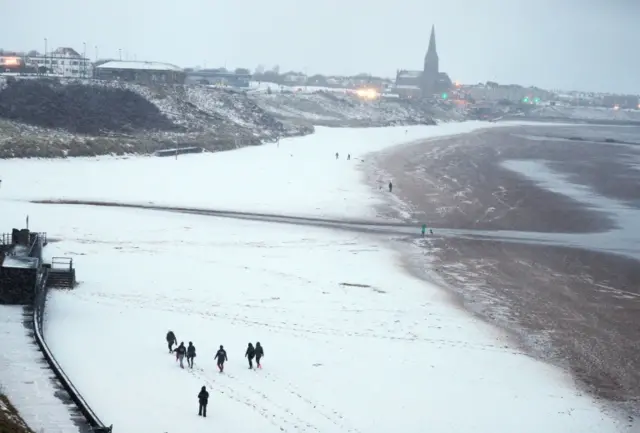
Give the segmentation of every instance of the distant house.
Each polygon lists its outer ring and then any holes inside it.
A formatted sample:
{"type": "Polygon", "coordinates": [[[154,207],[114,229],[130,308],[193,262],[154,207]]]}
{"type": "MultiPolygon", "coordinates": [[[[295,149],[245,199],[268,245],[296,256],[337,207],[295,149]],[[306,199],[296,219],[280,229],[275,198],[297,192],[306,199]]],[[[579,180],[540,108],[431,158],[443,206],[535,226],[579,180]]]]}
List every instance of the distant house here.
{"type": "Polygon", "coordinates": [[[189,84],[195,84],[216,85],[227,86],[237,88],[249,88],[252,75],[249,73],[240,73],[241,71],[230,72],[225,69],[202,69],[188,72],[186,75],[186,82],[189,84]]]}
{"type": "Polygon", "coordinates": [[[133,82],[148,83],[184,84],[186,75],[183,69],[175,65],[158,62],[136,61],[122,61],[110,60],[96,66],[96,78],[106,80],[119,80],[133,82]]]}
{"type": "Polygon", "coordinates": [[[305,84],[307,80],[307,78],[306,74],[293,72],[289,72],[291,73],[284,74],[283,79],[284,83],[287,84],[305,84]]]}
{"type": "Polygon", "coordinates": [[[84,57],[72,48],[66,47],[60,47],[53,51],[44,54],[36,53],[29,53],[33,54],[26,57],[27,62],[37,65],[37,69],[41,72],[46,73],[53,74],[65,77],[76,78],[91,77],[93,74],[93,68],[91,62],[88,58],[84,57]]]}

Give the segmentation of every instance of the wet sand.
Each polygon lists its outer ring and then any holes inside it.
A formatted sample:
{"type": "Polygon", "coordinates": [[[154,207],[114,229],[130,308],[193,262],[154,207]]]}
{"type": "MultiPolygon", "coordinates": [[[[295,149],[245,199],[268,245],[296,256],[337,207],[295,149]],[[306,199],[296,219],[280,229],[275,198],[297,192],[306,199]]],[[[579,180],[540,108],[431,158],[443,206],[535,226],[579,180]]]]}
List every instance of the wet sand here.
{"type": "MultiPolygon", "coordinates": [[[[412,270],[423,277],[442,284],[456,294],[465,307],[489,321],[512,332],[526,349],[536,356],[571,370],[579,383],[599,397],[623,407],[630,415],[630,424],[640,413],[640,225],[640,143],[640,128],[577,126],[573,127],[540,125],[492,130],[397,148],[376,156],[376,165],[394,178],[393,196],[407,205],[405,218],[432,227],[435,234],[420,242],[424,247],[423,256],[408,258],[412,270]],[[546,169],[563,177],[563,183],[555,191],[539,179],[546,169]],[[472,236],[439,235],[440,228],[476,231],[487,237],[478,240],[472,236]],[[517,239],[521,231],[548,239],[546,243],[518,243],[517,239]],[[514,237],[510,242],[490,237],[493,230],[508,230],[514,237]],[[579,240],[583,248],[567,248],[570,239],[579,240]],[[628,144],[604,142],[608,138],[614,138],[628,144]],[[528,169],[530,173],[514,171],[519,165],[528,169]],[[423,271],[427,259],[433,271],[423,271]]],[[[387,210],[389,216],[399,216],[387,210]]]]}

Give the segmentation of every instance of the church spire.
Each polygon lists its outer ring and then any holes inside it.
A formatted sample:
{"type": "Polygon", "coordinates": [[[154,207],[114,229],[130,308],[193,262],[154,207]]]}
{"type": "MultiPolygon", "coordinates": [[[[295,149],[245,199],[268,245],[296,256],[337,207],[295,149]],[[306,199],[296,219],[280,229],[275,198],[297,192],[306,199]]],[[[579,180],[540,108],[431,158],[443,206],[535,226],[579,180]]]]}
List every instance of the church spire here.
{"type": "Polygon", "coordinates": [[[433,56],[433,54],[437,55],[436,44],[435,29],[435,25],[432,25],[431,33],[430,35],[429,44],[428,48],[427,55],[432,54],[433,56]]]}
{"type": "Polygon", "coordinates": [[[422,77],[422,93],[424,97],[429,97],[435,93],[437,89],[437,85],[439,77],[439,60],[436,48],[435,29],[435,25],[432,26],[428,49],[424,61],[424,67],[422,77]]]}

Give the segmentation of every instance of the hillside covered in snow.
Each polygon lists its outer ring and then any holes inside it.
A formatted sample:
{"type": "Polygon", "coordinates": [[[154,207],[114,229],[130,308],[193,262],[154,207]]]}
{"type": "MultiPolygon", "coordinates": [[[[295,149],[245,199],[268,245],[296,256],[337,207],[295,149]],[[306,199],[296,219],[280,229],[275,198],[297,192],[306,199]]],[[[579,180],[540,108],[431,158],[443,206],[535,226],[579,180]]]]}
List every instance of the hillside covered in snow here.
{"type": "Polygon", "coordinates": [[[313,125],[340,126],[372,126],[434,124],[434,119],[459,120],[456,116],[448,116],[444,110],[396,99],[362,100],[353,95],[316,91],[312,93],[238,91],[208,86],[180,86],[158,85],[150,86],[118,82],[12,78],[0,77],[0,158],[28,157],[90,156],[104,154],[151,153],[157,150],[177,147],[198,146],[210,151],[216,151],[276,141],[280,138],[313,133],[313,125]]]}
{"type": "Polygon", "coordinates": [[[270,85],[272,83],[259,83],[262,85],[249,92],[250,97],[255,100],[257,105],[279,119],[332,127],[339,126],[361,127],[374,126],[388,126],[408,124],[431,124],[434,119],[448,121],[453,120],[458,121],[465,120],[464,113],[456,110],[451,106],[430,104],[415,100],[402,99],[383,94],[381,98],[373,101],[363,100],[351,94],[345,89],[338,89],[315,87],[293,87],[270,85]]]}

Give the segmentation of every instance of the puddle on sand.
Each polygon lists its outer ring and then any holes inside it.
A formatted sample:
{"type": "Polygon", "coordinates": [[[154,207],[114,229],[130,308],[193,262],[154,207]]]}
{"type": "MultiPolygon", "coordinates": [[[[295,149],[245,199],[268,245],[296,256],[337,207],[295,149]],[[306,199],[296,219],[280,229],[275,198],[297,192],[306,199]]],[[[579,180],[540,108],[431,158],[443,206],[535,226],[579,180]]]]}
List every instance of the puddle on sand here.
{"type": "Polygon", "coordinates": [[[540,233],[512,231],[477,231],[451,230],[449,234],[459,237],[476,238],[556,246],[566,246],[620,254],[640,259],[640,210],[631,208],[620,202],[594,193],[590,188],[570,182],[567,177],[550,169],[544,161],[518,160],[510,160],[502,163],[504,167],[527,177],[543,188],[553,192],[567,196],[588,206],[593,210],[607,213],[613,218],[617,225],[616,229],[604,233],[578,234],[540,233]]]}

